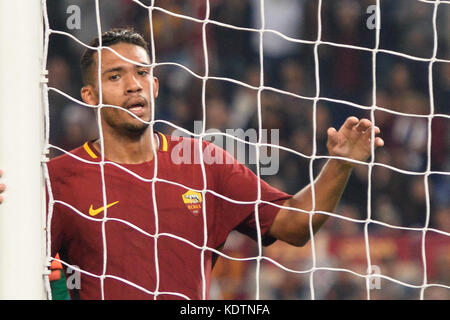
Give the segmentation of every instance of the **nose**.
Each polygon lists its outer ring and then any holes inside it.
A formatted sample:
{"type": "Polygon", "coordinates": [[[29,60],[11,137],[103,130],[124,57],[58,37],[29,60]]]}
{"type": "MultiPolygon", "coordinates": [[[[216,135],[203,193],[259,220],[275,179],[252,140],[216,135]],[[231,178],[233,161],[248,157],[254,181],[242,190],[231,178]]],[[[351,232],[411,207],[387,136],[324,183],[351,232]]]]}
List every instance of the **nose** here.
{"type": "Polygon", "coordinates": [[[130,75],[128,82],[127,80],[126,93],[128,94],[137,93],[141,92],[143,88],[139,81],[138,81],[134,75],[132,75],[131,77],[130,75]]]}

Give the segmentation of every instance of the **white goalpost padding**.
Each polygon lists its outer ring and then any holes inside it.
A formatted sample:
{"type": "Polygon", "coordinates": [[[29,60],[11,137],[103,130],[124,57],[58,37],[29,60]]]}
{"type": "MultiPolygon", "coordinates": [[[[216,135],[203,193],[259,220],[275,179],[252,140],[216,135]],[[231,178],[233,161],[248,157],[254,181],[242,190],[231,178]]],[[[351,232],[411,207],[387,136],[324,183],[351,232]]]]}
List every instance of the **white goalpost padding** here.
{"type": "Polygon", "coordinates": [[[0,39],[2,48],[0,54],[0,167],[4,172],[1,182],[7,185],[4,202],[0,206],[0,299],[44,299],[46,295],[44,288],[43,274],[45,267],[45,232],[44,228],[45,198],[44,181],[41,168],[44,124],[42,106],[43,32],[41,1],[15,0],[17,1],[0,1],[0,39]]]}

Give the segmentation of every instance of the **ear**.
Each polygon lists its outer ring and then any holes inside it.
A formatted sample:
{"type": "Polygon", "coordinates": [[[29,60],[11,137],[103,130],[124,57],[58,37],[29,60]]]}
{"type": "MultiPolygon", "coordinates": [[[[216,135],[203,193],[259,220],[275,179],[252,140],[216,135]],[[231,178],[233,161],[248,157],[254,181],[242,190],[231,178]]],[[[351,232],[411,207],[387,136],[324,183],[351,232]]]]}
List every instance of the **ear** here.
{"type": "Polygon", "coordinates": [[[81,97],[84,102],[90,105],[97,105],[99,102],[98,95],[96,91],[92,85],[87,85],[81,88],[81,97]]]}
{"type": "Polygon", "coordinates": [[[157,77],[153,77],[154,81],[153,86],[153,93],[155,100],[158,96],[159,88],[159,81],[157,77]]]}

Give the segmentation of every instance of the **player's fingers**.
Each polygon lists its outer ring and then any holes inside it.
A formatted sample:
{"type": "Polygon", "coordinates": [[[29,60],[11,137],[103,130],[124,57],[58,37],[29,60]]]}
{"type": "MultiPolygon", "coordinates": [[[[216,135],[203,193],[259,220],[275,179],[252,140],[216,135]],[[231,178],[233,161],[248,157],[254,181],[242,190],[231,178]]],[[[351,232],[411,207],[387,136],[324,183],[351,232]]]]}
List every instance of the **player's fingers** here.
{"type": "Polygon", "coordinates": [[[338,142],[338,137],[337,139],[338,134],[336,129],[332,127],[331,127],[327,129],[328,139],[328,143],[333,146],[334,144],[335,146],[338,142]]]}
{"type": "MultiPolygon", "coordinates": [[[[372,134],[372,127],[370,127],[365,131],[362,133],[367,136],[369,138],[371,138],[372,134]]],[[[379,134],[380,134],[380,130],[379,127],[375,126],[373,127],[374,133],[375,136],[379,134]]]]}
{"type": "Polygon", "coordinates": [[[358,124],[357,123],[356,129],[358,132],[362,132],[362,133],[367,131],[372,125],[371,121],[367,119],[361,119],[358,124]]]}
{"type": "Polygon", "coordinates": [[[348,117],[342,126],[348,129],[352,130],[354,126],[358,124],[359,120],[357,117],[351,116],[352,117],[348,117]]]}
{"type": "Polygon", "coordinates": [[[380,133],[380,128],[376,126],[374,128],[375,133],[374,131],[375,135],[381,134],[380,133]]]}
{"type": "Polygon", "coordinates": [[[378,137],[376,138],[375,139],[375,147],[380,147],[384,146],[384,140],[382,138],[378,137]]]}

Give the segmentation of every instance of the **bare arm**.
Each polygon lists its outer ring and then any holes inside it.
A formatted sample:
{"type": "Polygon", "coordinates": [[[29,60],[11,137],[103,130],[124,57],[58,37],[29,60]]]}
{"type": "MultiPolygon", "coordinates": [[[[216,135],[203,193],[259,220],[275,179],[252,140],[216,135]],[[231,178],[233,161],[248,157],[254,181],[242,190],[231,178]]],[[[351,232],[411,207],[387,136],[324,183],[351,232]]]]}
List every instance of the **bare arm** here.
{"type": "MultiPolygon", "coordinates": [[[[312,195],[312,184],[305,187],[284,203],[284,206],[309,211],[313,210],[318,211],[333,212],[336,208],[349,178],[354,164],[351,162],[335,159],[330,159],[322,169],[319,175],[314,181],[315,206],[313,206],[312,195]]],[[[355,117],[349,117],[338,131],[333,128],[328,128],[328,140],[327,147],[330,155],[344,157],[355,160],[364,161],[370,156],[371,150],[371,138],[372,124],[369,120],[365,119],[360,120],[355,117]]],[[[296,246],[302,246],[306,244],[310,238],[309,221],[309,215],[296,211],[282,208],[278,213],[269,231],[269,235],[276,238],[284,241],[296,246]]],[[[313,232],[316,232],[325,222],[329,216],[324,214],[314,214],[312,221],[313,232]]],[[[375,137],[375,147],[381,147],[384,143],[381,138],[375,137]]],[[[375,127],[375,135],[379,134],[379,129],[375,127]]]]}

